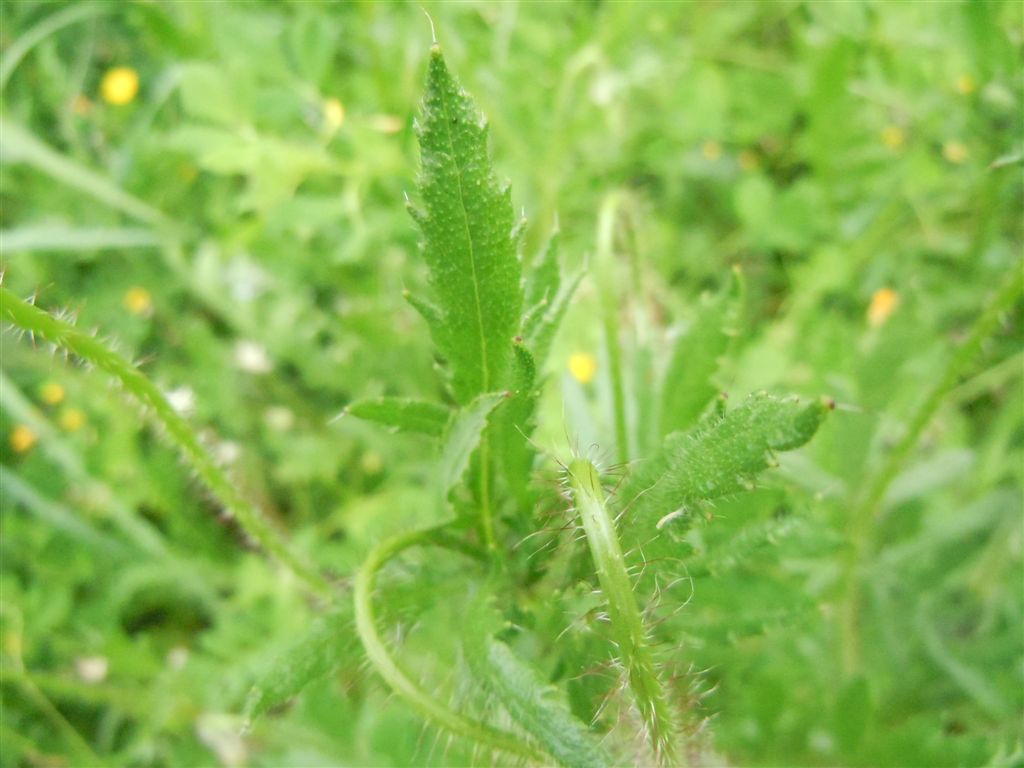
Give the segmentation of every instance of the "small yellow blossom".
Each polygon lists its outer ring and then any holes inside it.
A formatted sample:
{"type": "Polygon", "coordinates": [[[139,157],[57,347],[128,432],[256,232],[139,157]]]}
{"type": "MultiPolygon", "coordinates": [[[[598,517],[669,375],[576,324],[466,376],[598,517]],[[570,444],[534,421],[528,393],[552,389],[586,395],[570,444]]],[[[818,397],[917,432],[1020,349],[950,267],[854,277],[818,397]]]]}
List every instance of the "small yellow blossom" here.
{"type": "Polygon", "coordinates": [[[708,140],[701,146],[701,152],[704,158],[710,161],[715,161],[721,158],[723,151],[722,145],[718,142],[714,140],[708,140]]]}
{"type": "Polygon", "coordinates": [[[143,315],[149,312],[152,308],[152,299],[151,294],[144,288],[139,286],[135,286],[128,289],[124,295],[123,299],[123,303],[126,309],[133,314],[138,315],[143,315]]]}
{"type": "Polygon", "coordinates": [[[757,154],[753,151],[749,149],[744,149],[739,154],[737,159],[740,169],[746,172],[752,172],[758,170],[760,166],[760,160],[757,154]]]}
{"type": "Polygon", "coordinates": [[[899,125],[887,125],[881,132],[881,139],[883,144],[891,150],[899,150],[905,145],[906,137],[904,130],[899,125]]]}
{"type": "Polygon", "coordinates": [[[48,405],[56,405],[63,401],[65,396],[64,388],[58,383],[54,382],[46,382],[41,386],[39,391],[41,400],[48,405]]]}
{"type": "Polygon", "coordinates": [[[959,141],[954,140],[950,140],[943,145],[942,152],[944,158],[949,162],[955,164],[961,164],[969,157],[969,151],[965,144],[959,141]]]}
{"type": "Polygon", "coordinates": [[[957,92],[962,95],[971,95],[976,89],[976,82],[970,74],[962,74],[957,79],[955,85],[957,92]]]}
{"type": "Polygon", "coordinates": [[[69,407],[62,410],[59,416],[58,422],[61,428],[68,432],[76,432],[85,425],[86,419],[84,412],[77,408],[69,407]]]}
{"type": "Polygon", "coordinates": [[[330,98],[323,103],[323,121],[326,131],[331,134],[335,133],[343,125],[345,117],[345,112],[344,107],[340,100],[336,98],[330,98]]]}
{"type": "Polygon", "coordinates": [[[569,356],[568,366],[568,370],[573,377],[582,384],[586,384],[592,381],[597,371],[597,361],[595,357],[588,353],[575,353],[569,356]]]}
{"type": "Polygon", "coordinates": [[[10,435],[10,443],[13,450],[17,453],[24,453],[31,449],[37,441],[37,436],[27,425],[17,425],[10,435]]]}
{"type": "Polygon", "coordinates": [[[198,176],[198,169],[191,163],[186,162],[178,166],[178,177],[187,184],[191,184],[198,176]]]}
{"type": "Polygon", "coordinates": [[[118,106],[127,104],[134,100],[138,92],[139,86],[139,80],[137,72],[129,67],[115,67],[110,69],[105,73],[101,82],[100,89],[103,100],[110,104],[118,106]]]}
{"type": "Polygon", "coordinates": [[[898,306],[900,299],[899,295],[895,290],[885,287],[876,291],[872,297],[867,313],[867,317],[869,324],[873,327],[879,327],[889,318],[898,306]]]}

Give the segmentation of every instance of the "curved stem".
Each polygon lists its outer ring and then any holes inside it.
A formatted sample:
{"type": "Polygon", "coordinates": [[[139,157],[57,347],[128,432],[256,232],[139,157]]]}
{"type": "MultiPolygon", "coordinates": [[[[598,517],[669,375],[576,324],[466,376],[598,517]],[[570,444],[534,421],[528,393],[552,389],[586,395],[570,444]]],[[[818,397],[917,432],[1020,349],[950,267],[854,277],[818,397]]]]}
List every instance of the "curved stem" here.
{"type": "Polygon", "coordinates": [[[91,335],[23,300],[6,288],[0,286],[0,315],[27,333],[37,336],[110,374],[161,428],[202,481],[222,505],[238,522],[243,531],[268,553],[291,570],[317,593],[328,597],[333,590],[323,577],[291,551],[281,536],[268,522],[257,507],[247,500],[230,481],[203,446],[198,436],[188,422],[177,413],[157,387],[132,364],[91,335]]]}
{"type": "Polygon", "coordinates": [[[844,571],[845,593],[840,613],[841,654],[844,672],[849,676],[856,673],[860,665],[860,593],[859,572],[868,550],[873,526],[878,520],[886,492],[944,399],[967,367],[980,351],[983,343],[994,333],[1003,314],[1011,309],[1024,290],[1024,280],[1016,269],[974,324],[966,340],[949,361],[943,373],[911,416],[904,435],[892,450],[850,514],[848,530],[851,547],[844,571]]]}
{"type": "Polygon", "coordinates": [[[580,515],[606,604],[613,632],[634,697],[655,752],[663,765],[685,765],[684,750],[677,750],[676,740],[680,738],[673,720],[671,706],[647,644],[642,617],[635,599],[612,517],[605,503],[605,495],[597,472],[592,463],[584,459],[574,459],[568,469],[574,500],[580,515]]]}
{"type": "Polygon", "coordinates": [[[464,547],[447,536],[442,526],[399,535],[386,540],[372,550],[357,573],[354,590],[354,603],[356,628],[368,658],[376,670],[393,691],[427,718],[447,730],[481,744],[542,763],[545,758],[526,744],[521,737],[492,727],[482,722],[468,718],[438,702],[435,697],[421,689],[399,666],[388,650],[378,632],[373,602],[373,595],[377,574],[386,563],[408,548],[421,545],[441,545],[465,551],[464,547]]]}

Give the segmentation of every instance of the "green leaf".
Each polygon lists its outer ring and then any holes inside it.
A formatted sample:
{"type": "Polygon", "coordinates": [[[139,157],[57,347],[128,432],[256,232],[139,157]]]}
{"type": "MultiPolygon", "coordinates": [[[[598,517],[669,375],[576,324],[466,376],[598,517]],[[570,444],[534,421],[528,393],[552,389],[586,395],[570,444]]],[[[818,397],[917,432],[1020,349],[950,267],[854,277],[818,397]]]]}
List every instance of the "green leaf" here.
{"type": "Polygon", "coordinates": [[[515,344],[511,380],[512,390],[508,403],[494,416],[492,429],[495,458],[499,475],[504,481],[510,496],[516,499],[522,512],[527,513],[532,504],[530,483],[535,451],[528,439],[534,428],[534,415],[538,396],[536,363],[530,351],[521,344],[515,344]]]}
{"type": "Polygon", "coordinates": [[[527,318],[528,328],[524,329],[524,336],[526,343],[532,351],[537,362],[542,363],[547,357],[550,346],[583,276],[582,270],[576,274],[567,285],[562,287],[553,300],[543,307],[543,311],[527,318]]]}
{"type": "Polygon", "coordinates": [[[354,629],[350,605],[346,603],[344,609],[334,611],[316,620],[307,632],[298,638],[272,662],[251,688],[245,705],[244,716],[248,725],[271,709],[297,694],[308,684],[329,674],[343,666],[352,662],[358,639],[354,629]]]}
{"type": "Polygon", "coordinates": [[[486,127],[470,99],[448,72],[439,45],[432,48],[421,120],[417,124],[422,163],[419,187],[426,211],[413,214],[424,234],[422,249],[440,315],[430,331],[448,364],[455,400],[464,405],[478,395],[506,387],[513,340],[518,332],[522,305],[521,270],[513,234],[513,210],[508,189],[499,187],[488,157],[486,127]]]}
{"type": "Polygon", "coordinates": [[[561,281],[561,276],[558,257],[560,233],[556,228],[544,248],[537,256],[527,277],[525,289],[525,303],[526,311],[523,326],[523,335],[528,336],[545,313],[546,309],[555,299],[558,294],[561,281]]]}
{"type": "Polygon", "coordinates": [[[611,763],[593,732],[573,715],[565,704],[553,696],[555,689],[543,679],[536,669],[519,658],[508,645],[494,638],[494,629],[500,625],[495,612],[481,603],[473,611],[467,622],[464,648],[471,671],[499,700],[514,720],[562,765],[574,768],[600,768],[611,763]]]}
{"type": "Polygon", "coordinates": [[[435,436],[442,436],[450,416],[450,410],[439,404],[406,398],[383,397],[363,399],[352,403],[345,408],[343,413],[357,418],[382,424],[402,431],[415,432],[435,436]]]}
{"type": "Polygon", "coordinates": [[[729,288],[706,305],[693,325],[675,344],[662,386],[661,411],[661,434],[665,435],[691,426],[717,392],[712,379],[719,368],[719,360],[725,354],[736,331],[737,320],[742,303],[742,283],[738,271],[734,271],[734,280],[729,288]]]}
{"type": "Polygon", "coordinates": [[[749,488],[755,475],[772,465],[771,452],[795,449],[811,439],[830,408],[830,403],[820,400],[805,404],[794,398],[780,399],[762,393],[750,396],[743,404],[722,416],[714,416],[690,433],[674,433],[667,438],[659,454],[639,464],[632,472],[619,493],[624,511],[623,533],[628,535],[632,544],[642,544],[656,535],[659,530],[700,502],[736,493],[749,488]]]}
{"type": "Polygon", "coordinates": [[[441,489],[446,497],[460,483],[469,465],[470,459],[480,443],[481,436],[487,424],[488,415],[506,398],[505,393],[490,393],[478,397],[453,417],[444,435],[440,469],[441,489]]]}

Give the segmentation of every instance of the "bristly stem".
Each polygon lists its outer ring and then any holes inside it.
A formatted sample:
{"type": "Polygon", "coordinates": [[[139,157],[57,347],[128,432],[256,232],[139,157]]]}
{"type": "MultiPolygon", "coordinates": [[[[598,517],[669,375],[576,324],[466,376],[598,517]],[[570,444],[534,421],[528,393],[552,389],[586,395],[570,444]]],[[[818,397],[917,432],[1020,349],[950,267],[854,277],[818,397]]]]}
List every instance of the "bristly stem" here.
{"type": "Polygon", "coordinates": [[[598,473],[590,461],[579,458],[570,463],[568,473],[574,500],[581,519],[607,607],[613,634],[634,698],[655,753],[661,765],[685,765],[685,749],[677,749],[678,734],[667,693],[657,671],[646,639],[642,617],[634,595],[622,552],[598,473]]]}
{"type": "Polygon", "coordinates": [[[441,526],[399,535],[386,540],[372,550],[357,573],[353,594],[356,628],[369,660],[379,674],[393,691],[427,718],[443,728],[483,745],[542,763],[545,758],[516,735],[491,727],[485,723],[467,718],[442,704],[432,695],[421,689],[399,666],[388,650],[378,632],[373,602],[373,595],[377,574],[384,565],[405,550],[418,545],[441,545],[465,551],[464,546],[449,537],[441,526]]]}
{"type": "Polygon", "coordinates": [[[333,590],[324,578],[289,549],[282,537],[269,523],[258,508],[244,497],[230,481],[203,446],[197,434],[185,419],[177,413],[156,386],[132,364],[110,349],[95,337],[21,299],[7,288],[0,286],[0,316],[25,332],[37,336],[110,374],[167,435],[186,461],[225,509],[232,514],[246,534],[269,554],[291,570],[311,589],[322,596],[329,596],[333,590]]]}
{"type": "Polygon", "coordinates": [[[844,574],[845,591],[840,617],[841,653],[844,671],[848,676],[856,673],[860,666],[860,569],[870,543],[872,527],[879,517],[886,491],[907,459],[944,399],[967,367],[980,351],[983,344],[995,331],[1003,314],[1011,309],[1024,290],[1024,280],[1016,268],[972,327],[967,338],[949,361],[943,373],[911,416],[906,430],[851,512],[848,528],[851,547],[844,574]]]}

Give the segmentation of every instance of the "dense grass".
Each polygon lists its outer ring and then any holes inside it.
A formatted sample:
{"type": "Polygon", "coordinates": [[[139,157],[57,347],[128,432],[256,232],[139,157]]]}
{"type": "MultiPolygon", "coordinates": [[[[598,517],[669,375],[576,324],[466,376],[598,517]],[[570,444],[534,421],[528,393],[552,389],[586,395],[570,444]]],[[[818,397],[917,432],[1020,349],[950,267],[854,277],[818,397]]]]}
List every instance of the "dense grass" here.
{"type": "Polygon", "coordinates": [[[0,445],[0,765],[265,766],[654,762],[767,766],[999,766],[1024,764],[1024,476],[1024,358],[1022,350],[1024,11],[1017,2],[434,3],[410,4],[4,3],[0,39],[3,316],[0,445]],[[483,201],[497,233],[525,214],[520,251],[498,244],[499,277],[479,284],[442,277],[457,255],[451,233],[417,226],[406,211],[444,207],[446,185],[420,164],[447,151],[421,108],[434,28],[448,64],[487,118],[496,180],[512,182],[511,217],[498,194],[483,201]],[[459,315],[460,300],[474,291],[486,299],[459,315]],[[447,320],[423,323],[429,297],[447,320]]]}

